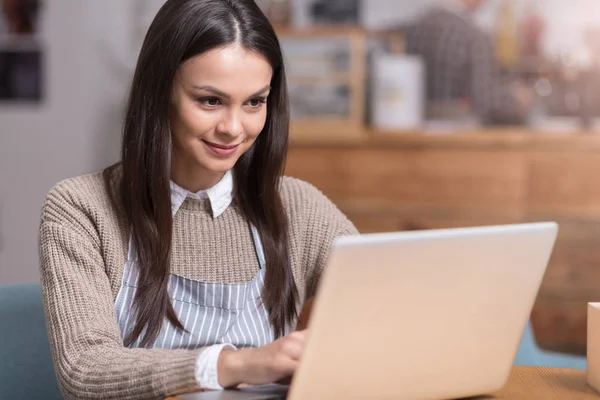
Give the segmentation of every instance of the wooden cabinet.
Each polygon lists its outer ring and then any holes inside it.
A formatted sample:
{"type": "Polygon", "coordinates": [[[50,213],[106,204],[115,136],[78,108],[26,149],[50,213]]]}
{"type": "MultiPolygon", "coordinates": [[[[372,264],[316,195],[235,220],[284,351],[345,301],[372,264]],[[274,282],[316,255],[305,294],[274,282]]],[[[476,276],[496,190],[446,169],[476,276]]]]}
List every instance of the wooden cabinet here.
{"type": "Polygon", "coordinates": [[[587,301],[600,301],[600,153],[600,138],[590,134],[552,136],[534,132],[505,130],[437,136],[414,133],[367,133],[363,139],[344,142],[292,142],[285,173],[312,183],[327,195],[355,224],[361,232],[374,232],[472,226],[553,220],[559,223],[559,236],[532,315],[532,321],[538,342],[543,348],[585,354],[587,301]]]}

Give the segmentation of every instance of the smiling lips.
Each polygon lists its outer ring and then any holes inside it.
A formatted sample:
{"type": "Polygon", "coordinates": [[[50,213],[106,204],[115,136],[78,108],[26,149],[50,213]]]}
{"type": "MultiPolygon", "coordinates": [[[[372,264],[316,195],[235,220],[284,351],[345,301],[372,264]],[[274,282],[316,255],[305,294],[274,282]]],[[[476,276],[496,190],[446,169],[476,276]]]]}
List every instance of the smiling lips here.
{"type": "Polygon", "coordinates": [[[239,146],[239,144],[231,145],[223,145],[210,142],[206,141],[207,140],[202,140],[205,146],[213,153],[217,155],[222,157],[226,157],[234,154],[239,146]]]}

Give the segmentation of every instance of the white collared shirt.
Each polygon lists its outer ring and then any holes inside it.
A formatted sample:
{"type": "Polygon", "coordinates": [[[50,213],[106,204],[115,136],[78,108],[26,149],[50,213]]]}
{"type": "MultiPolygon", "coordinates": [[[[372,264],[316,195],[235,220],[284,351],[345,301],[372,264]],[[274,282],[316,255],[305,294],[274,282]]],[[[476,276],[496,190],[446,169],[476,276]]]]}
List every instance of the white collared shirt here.
{"type": "Polygon", "coordinates": [[[229,170],[218,183],[208,189],[199,191],[195,193],[181,187],[174,182],[170,180],[171,196],[171,201],[172,215],[174,216],[188,197],[195,199],[202,200],[208,198],[212,209],[213,218],[216,218],[222,214],[228,207],[231,203],[233,198],[233,175],[231,170],[229,170]]]}
{"type": "MultiPolygon", "coordinates": [[[[195,193],[183,188],[170,180],[172,216],[174,216],[188,197],[191,198],[201,200],[208,198],[211,206],[213,219],[219,217],[228,207],[231,204],[233,196],[233,175],[230,169],[218,183],[208,189],[199,191],[195,193]]],[[[197,358],[195,372],[196,380],[203,389],[216,390],[220,390],[224,389],[219,385],[217,367],[220,354],[223,349],[228,348],[236,350],[235,346],[224,343],[206,347],[202,350],[197,358]]]]}

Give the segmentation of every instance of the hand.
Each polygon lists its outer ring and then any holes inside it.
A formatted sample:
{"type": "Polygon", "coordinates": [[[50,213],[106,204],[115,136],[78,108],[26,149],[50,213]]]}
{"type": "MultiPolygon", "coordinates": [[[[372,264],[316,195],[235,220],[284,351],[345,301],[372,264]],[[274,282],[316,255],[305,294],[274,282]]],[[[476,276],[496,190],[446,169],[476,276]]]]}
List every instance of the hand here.
{"type": "Polygon", "coordinates": [[[246,349],[237,351],[225,350],[220,355],[217,366],[220,385],[224,387],[233,387],[241,384],[260,385],[283,381],[293,375],[301,358],[306,340],[307,330],[294,332],[267,345],[253,349],[246,349]]]}

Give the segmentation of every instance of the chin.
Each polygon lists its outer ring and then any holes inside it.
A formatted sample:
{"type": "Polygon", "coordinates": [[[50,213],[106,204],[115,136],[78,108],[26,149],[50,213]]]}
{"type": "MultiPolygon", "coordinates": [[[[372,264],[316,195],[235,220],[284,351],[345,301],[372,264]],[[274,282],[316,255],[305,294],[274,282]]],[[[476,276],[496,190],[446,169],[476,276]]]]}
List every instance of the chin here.
{"type": "Polygon", "coordinates": [[[196,157],[197,164],[201,166],[204,170],[209,171],[213,173],[224,173],[233,168],[238,161],[241,156],[245,153],[246,149],[239,148],[237,152],[227,157],[222,157],[216,156],[209,152],[204,152],[201,154],[197,154],[196,157]]]}
{"type": "Polygon", "coordinates": [[[199,162],[203,169],[209,172],[214,173],[224,173],[232,169],[237,161],[237,159],[233,162],[229,160],[218,162],[211,161],[209,162],[199,162]]]}

